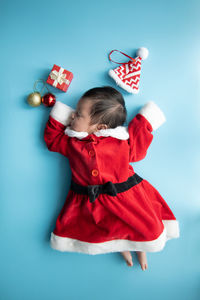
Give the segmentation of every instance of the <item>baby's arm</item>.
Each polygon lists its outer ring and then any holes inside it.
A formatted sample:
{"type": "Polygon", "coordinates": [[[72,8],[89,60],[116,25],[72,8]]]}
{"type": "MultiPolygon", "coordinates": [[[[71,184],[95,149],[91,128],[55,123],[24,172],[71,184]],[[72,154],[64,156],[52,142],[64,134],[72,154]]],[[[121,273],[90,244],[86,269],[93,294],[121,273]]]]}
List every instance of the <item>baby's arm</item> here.
{"type": "Polygon", "coordinates": [[[130,162],[133,162],[138,161],[142,159],[146,156],[147,150],[151,143],[153,138],[152,131],[158,129],[166,120],[164,115],[160,108],[153,102],[147,102],[149,103],[145,104],[139,112],[133,119],[129,124],[128,128],[129,134],[130,156],[130,162]]]}
{"type": "Polygon", "coordinates": [[[57,101],[53,107],[50,113],[49,119],[46,125],[44,133],[44,139],[46,143],[49,150],[54,152],[58,152],[66,156],[67,156],[68,148],[69,137],[64,132],[66,127],[70,121],[71,113],[72,115],[73,110],[72,108],[58,101],[57,101]]]}

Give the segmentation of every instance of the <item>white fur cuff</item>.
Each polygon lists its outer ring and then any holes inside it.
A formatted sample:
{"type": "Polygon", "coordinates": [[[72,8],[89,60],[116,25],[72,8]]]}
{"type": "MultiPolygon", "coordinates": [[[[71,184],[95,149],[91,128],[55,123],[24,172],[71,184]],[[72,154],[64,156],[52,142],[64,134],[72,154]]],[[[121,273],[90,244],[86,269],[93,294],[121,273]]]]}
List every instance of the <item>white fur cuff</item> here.
{"type": "Polygon", "coordinates": [[[151,101],[149,102],[143,106],[139,112],[139,114],[143,115],[149,122],[154,130],[155,130],[161,126],[166,120],[164,113],[161,110],[154,102],[151,101]]]}
{"type": "Polygon", "coordinates": [[[59,101],[57,101],[53,107],[50,113],[50,116],[59,122],[66,126],[69,122],[70,118],[71,115],[74,110],[72,108],[65,104],[59,101]]]}

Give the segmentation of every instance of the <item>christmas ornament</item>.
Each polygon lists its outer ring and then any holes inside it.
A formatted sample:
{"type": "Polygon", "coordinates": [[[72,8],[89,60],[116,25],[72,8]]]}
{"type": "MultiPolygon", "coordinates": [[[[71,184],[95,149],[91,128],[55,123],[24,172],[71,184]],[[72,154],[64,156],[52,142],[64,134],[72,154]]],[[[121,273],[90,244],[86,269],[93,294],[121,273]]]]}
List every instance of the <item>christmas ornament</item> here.
{"type": "Polygon", "coordinates": [[[137,56],[135,59],[122,52],[118,50],[112,50],[109,54],[109,60],[114,62],[118,64],[120,64],[121,65],[113,70],[109,70],[109,76],[113,78],[115,81],[117,85],[124,89],[128,92],[133,94],[137,94],[139,91],[139,87],[141,68],[141,60],[145,60],[148,56],[149,52],[147,48],[142,47],[137,50],[137,56]],[[111,59],[111,54],[115,51],[119,52],[130,59],[127,63],[122,63],[116,62],[111,59]]]}
{"type": "Polygon", "coordinates": [[[56,101],[56,99],[55,95],[52,94],[52,93],[49,93],[45,94],[42,98],[42,102],[45,106],[50,107],[54,105],[56,101]]]}
{"type": "Polygon", "coordinates": [[[34,92],[28,95],[27,101],[30,106],[35,107],[39,106],[42,102],[45,106],[48,106],[49,107],[54,105],[56,101],[56,96],[51,93],[50,92],[46,85],[45,81],[42,79],[38,79],[40,80],[36,80],[36,81],[34,84],[34,92]],[[42,81],[43,87],[41,91],[42,92],[37,91],[37,84],[42,81]],[[48,93],[44,94],[46,95],[41,96],[41,93],[42,95],[45,88],[47,89],[48,93]]]}
{"type": "Polygon", "coordinates": [[[28,104],[33,107],[37,107],[38,106],[41,104],[41,96],[39,92],[34,92],[30,94],[29,95],[27,99],[28,104]]]}
{"type": "Polygon", "coordinates": [[[46,82],[51,85],[65,92],[66,92],[73,78],[73,73],[72,73],[69,71],[65,70],[65,69],[54,64],[53,69],[52,67],[51,73],[50,73],[46,82]]]}

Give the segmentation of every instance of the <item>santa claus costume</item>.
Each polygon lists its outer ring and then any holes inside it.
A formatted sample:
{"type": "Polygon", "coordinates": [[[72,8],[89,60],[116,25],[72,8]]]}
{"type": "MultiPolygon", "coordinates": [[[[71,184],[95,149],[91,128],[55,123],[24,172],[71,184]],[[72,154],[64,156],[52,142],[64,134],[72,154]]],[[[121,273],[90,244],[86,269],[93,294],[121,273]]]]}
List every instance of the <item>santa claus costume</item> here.
{"type": "Polygon", "coordinates": [[[153,138],[152,131],[157,129],[165,120],[164,114],[154,102],[148,102],[131,121],[127,127],[119,126],[113,129],[100,130],[92,134],[73,131],[68,126],[70,116],[73,110],[68,106],[60,102],[56,102],[51,112],[45,129],[44,138],[49,150],[60,153],[68,158],[72,173],[72,183],[64,205],[57,219],[55,228],[51,235],[51,248],[61,251],[79,252],[89,254],[99,254],[112,252],[135,251],[155,252],[163,249],[167,240],[179,237],[179,227],[178,222],[168,205],[156,189],[147,181],[136,174],[129,162],[136,162],[144,158],[153,138]]]}

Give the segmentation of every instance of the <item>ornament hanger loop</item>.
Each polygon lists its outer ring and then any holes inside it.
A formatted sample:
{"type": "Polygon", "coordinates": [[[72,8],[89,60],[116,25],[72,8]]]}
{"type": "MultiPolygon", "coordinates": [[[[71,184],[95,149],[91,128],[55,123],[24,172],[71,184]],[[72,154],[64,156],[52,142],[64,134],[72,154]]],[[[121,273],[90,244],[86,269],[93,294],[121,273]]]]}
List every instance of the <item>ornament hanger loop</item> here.
{"type": "Polygon", "coordinates": [[[117,62],[111,59],[111,54],[115,51],[119,52],[120,53],[129,58],[134,62],[137,61],[135,59],[122,52],[118,50],[112,50],[109,54],[109,60],[118,64],[123,64],[123,62],[117,62]]]}
{"type": "Polygon", "coordinates": [[[50,91],[47,86],[45,81],[43,79],[39,79],[37,80],[36,80],[34,84],[34,89],[33,87],[34,91],[34,92],[38,92],[37,88],[37,84],[40,82],[44,83],[43,84],[43,86],[40,92],[42,94],[45,88],[46,88],[49,93],[50,91]]]}

